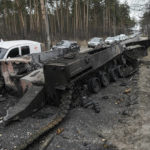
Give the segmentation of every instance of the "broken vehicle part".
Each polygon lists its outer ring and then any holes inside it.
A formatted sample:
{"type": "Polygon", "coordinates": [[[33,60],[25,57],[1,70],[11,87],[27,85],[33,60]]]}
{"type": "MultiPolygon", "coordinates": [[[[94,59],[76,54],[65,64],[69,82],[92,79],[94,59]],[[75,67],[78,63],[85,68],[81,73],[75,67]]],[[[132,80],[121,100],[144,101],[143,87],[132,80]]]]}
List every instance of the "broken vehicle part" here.
{"type": "Polygon", "coordinates": [[[28,116],[35,112],[44,106],[45,102],[45,98],[44,94],[43,87],[39,86],[32,86],[19,101],[16,105],[11,107],[7,110],[7,114],[4,118],[4,123],[7,124],[12,121],[15,121],[26,117],[27,116],[28,116]]]}

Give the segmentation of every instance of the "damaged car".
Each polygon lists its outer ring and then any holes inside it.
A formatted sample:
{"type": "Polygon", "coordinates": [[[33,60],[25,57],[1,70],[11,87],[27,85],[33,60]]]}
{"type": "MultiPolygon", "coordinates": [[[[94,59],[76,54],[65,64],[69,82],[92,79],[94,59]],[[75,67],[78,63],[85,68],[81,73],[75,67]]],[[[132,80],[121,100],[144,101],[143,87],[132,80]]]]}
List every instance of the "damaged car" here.
{"type": "Polygon", "coordinates": [[[59,54],[61,56],[71,52],[75,53],[73,52],[79,52],[80,51],[80,47],[76,41],[73,41],[63,40],[59,42],[54,46],[52,47],[51,51],[55,52],[56,54],[57,52],[57,56],[59,54]]]}

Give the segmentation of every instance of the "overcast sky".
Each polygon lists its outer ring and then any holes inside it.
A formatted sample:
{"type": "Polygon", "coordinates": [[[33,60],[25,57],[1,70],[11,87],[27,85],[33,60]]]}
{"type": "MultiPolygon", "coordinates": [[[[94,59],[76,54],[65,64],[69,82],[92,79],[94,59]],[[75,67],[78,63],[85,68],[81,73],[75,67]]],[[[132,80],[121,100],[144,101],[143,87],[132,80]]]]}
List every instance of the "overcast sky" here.
{"type": "Polygon", "coordinates": [[[136,19],[137,21],[140,20],[140,19],[142,16],[145,10],[145,4],[149,1],[147,0],[120,0],[121,3],[127,2],[129,4],[130,8],[130,16],[136,19]]]}

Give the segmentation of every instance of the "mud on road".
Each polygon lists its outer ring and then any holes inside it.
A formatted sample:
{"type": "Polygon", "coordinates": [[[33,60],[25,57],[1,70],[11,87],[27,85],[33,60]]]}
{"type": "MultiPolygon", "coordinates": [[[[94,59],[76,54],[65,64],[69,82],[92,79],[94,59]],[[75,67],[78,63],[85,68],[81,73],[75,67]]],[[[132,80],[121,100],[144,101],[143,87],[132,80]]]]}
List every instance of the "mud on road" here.
{"type": "MultiPolygon", "coordinates": [[[[78,107],[71,110],[69,114],[66,118],[56,129],[49,133],[39,141],[35,142],[29,149],[33,150],[37,150],[44,144],[47,139],[47,135],[49,136],[53,135],[52,141],[48,144],[47,150],[104,150],[149,150],[150,144],[150,105],[149,101],[150,95],[150,55],[142,60],[142,62],[139,66],[139,71],[132,76],[124,79],[120,79],[115,83],[111,83],[107,88],[103,88],[98,94],[92,95],[87,99],[89,99],[99,104],[100,108],[100,113],[96,113],[92,108],[86,108],[78,107]]],[[[56,108],[48,106],[47,107],[28,118],[9,126],[4,128],[1,123],[0,128],[0,149],[14,149],[15,146],[26,139],[39,128],[48,122],[51,116],[56,113],[56,108]]],[[[6,108],[8,108],[8,101],[14,103],[18,101],[11,97],[9,97],[0,103],[0,117],[3,117],[6,113],[6,108]]]]}

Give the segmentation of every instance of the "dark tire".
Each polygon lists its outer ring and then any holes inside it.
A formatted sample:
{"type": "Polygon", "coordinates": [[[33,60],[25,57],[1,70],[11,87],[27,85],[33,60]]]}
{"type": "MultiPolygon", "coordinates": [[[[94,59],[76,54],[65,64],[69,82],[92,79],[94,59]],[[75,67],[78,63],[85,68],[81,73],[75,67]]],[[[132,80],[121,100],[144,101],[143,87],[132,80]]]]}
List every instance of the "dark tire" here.
{"type": "Polygon", "coordinates": [[[103,72],[100,76],[101,82],[104,87],[107,87],[108,86],[110,82],[109,75],[107,73],[103,72]]]}
{"type": "Polygon", "coordinates": [[[112,81],[115,82],[117,81],[118,77],[117,73],[116,73],[115,69],[114,69],[110,71],[110,76],[112,81]]]}
{"type": "Polygon", "coordinates": [[[98,93],[100,91],[101,87],[100,80],[96,77],[92,77],[94,78],[89,79],[88,84],[88,88],[90,92],[94,93],[98,93]]]}
{"type": "Polygon", "coordinates": [[[124,76],[123,68],[120,66],[119,66],[116,71],[117,71],[119,77],[123,78],[124,76]]]}

